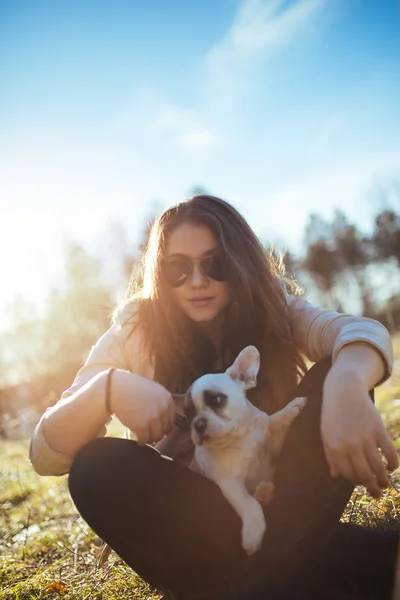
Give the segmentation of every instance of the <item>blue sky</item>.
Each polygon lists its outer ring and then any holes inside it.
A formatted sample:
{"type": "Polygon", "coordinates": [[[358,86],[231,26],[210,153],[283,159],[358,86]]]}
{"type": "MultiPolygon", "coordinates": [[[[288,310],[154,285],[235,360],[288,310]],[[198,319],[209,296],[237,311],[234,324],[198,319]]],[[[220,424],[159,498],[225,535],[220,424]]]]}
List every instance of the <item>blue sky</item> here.
{"type": "Polygon", "coordinates": [[[400,6],[397,0],[206,0],[200,2],[153,0],[0,0],[0,269],[9,283],[0,303],[0,312],[15,292],[27,293],[34,301],[42,301],[50,284],[56,283],[62,268],[62,254],[66,239],[77,239],[94,251],[112,254],[110,228],[120,221],[127,228],[128,244],[133,242],[155,199],[165,206],[182,198],[196,184],[233,202],[259,234],[290,248],[299,248],[309,211],[329,217],[337,206],[366,228],[377,208],[367,198],[372,181],[400,171],[400,6]]]}

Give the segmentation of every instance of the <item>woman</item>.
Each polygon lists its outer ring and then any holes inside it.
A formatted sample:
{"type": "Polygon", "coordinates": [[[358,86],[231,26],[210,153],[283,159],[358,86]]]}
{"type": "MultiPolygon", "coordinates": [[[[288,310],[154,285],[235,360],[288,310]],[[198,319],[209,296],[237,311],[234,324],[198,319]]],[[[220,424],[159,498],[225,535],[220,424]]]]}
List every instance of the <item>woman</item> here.
{"type": "Polygon", "coordinates": [[[145,257],[143,278],[133,276],[125,305],[116,312],[114,324],[94,346],[86,362],[57,405],[47,410],[36,428],[31,445],[31,461],[40,474],[69,474],[71,496],[88,524],[143,578],[180,598],[244,598],[269,593],[268,598],[312,598],[345,596],[365,598],[376,585],[380,599],[391,597],[399,534],[379,532],[337,524],[355,485],[363,483],[376,498],[390,482],[378,450],[384,453],[390,470],[397,467],[397,454],[368,391],[389,377],[394,359],[389,334],[378,322],[321,309],[286,291],[282,270],[266,252],[246,221],[231,205],[215,197],[198,195],[165,211],[153,227],[145,257]],[[297,396],[308,396],[307,405],[290,430],[277,466],[275,498],[266,510],[268,526],[261,551],[248,558],[241,547],[239,518],[213,483],[187,468],[194,450],[185,420],[177,416],[171,392],[184,392],[199,375],[225,370],[245,346],[253,343],[262,355],[257,387],[248,394],[251,402],[271,414],[297,396]],[[112,413],[136,436],[137,441],[101,437],[112,413]],[[303,356],[316,364],[297,385],[306,370],[303,356]]]}

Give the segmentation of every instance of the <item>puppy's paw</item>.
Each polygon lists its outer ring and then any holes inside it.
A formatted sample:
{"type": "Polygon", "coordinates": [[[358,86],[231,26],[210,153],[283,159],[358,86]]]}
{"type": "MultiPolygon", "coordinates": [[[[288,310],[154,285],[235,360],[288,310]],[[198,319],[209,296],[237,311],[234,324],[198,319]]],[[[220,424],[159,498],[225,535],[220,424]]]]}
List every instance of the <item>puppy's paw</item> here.
{"type": "Polygon", "coordinates": [[[275,485],[271,482],[260,482],[257,487],[253,497],[263,506],[267,506],[272,499],[275,491],[275,485]]]}
{"type": "Polygon", "coordinates": [[[252,511],[252,514],[247,516],[243,522],[242,531],[242,544],[244,549],[248,555],[251,555],[258,551],[261,547],[263,538],[266,528],[266,523],[264,515],[260,505],[257,503],[252,511]]]}
{"type": "Polygon", "coordinates": [[[297,397],[289,404],[290,410],[294,412],[296,415],[300,413],[306,405],[307,401],[307,397],[297,397]]]}

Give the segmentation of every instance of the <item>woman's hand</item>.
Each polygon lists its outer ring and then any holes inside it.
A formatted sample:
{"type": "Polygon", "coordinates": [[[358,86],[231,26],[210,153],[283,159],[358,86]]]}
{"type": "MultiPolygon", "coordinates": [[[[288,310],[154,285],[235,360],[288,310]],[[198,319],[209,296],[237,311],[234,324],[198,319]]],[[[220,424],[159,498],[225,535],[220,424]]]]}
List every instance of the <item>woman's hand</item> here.
{"type": "Polygon", "coordinates": [[[389,480],[386,468],[381,459],[379,447],[387,460],[387,468],[391,471],[397,468],[398,460],[396,449],[386,430],[380,415],[369,396],[365,383],[353,371],[338,368],[334,365],[326,377],[324,385],[321,424],[321,434],[325,453],[330,469],[331,476],[336,477],[341,474],[355,484],[363,484],[372,496],[380,497],[383,488],[389,486],[389,480]]]}
{"type": "Polygon", "coordinates": [[[133,373],[117,369],[112,375],[111,396],[111,408],[123,425],[129,428],[137,437],[139,444],[155,443],[172,430],[175,420],[175,406],[171,394],[162,385],[133,373]]]}

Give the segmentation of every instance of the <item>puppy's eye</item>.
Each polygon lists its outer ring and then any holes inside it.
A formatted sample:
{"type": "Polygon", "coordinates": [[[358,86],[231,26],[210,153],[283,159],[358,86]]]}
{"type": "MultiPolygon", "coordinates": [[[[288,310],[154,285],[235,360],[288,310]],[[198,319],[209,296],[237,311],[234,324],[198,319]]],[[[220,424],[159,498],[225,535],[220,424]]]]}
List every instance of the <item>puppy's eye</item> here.
{"type": "Polygon", "coordinates": [[[223,398],[219,395],[212,398],[210,404],[214,407],[220,407],[224,402],[224,398],[223,398]]]}
{"type": "Polygon", "coordinates": [[[213,392],[207,390],[203,392],[204,397],[204,401],[206,405],[214,410],[223,408],[226,404],[227,400],[227,396],[225,394],[213,392]]]}

